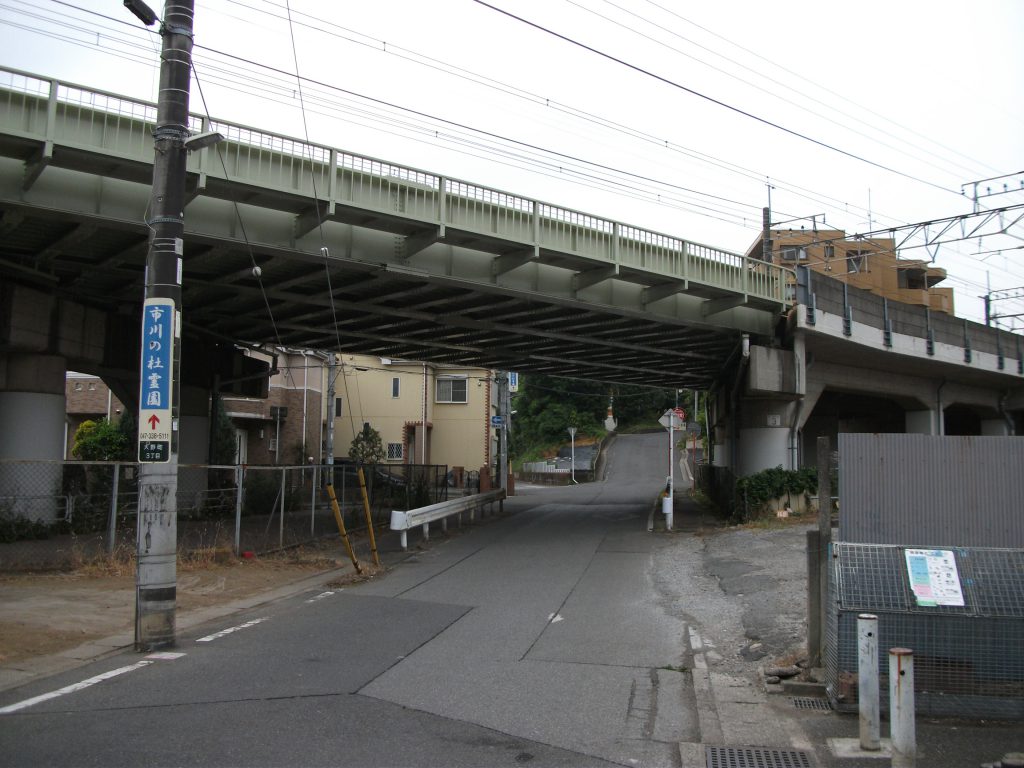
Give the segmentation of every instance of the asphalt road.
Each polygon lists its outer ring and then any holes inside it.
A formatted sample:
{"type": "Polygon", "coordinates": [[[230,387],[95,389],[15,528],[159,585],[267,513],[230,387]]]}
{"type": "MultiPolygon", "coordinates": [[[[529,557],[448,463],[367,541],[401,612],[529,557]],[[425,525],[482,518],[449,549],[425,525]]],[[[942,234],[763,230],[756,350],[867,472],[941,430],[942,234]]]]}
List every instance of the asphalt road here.
{"type": "Polygon", "coordinates": [[[275,604],[260,614],[233,616],[227,626],[208,626],[180,638],[173,659],[124,654],[2,694],[0,698],[0,765],[338,765],[343,766],[678,765],[678,742],[699,740],[690,676],[677,670],[690,665],[686,624],[669,610],[654,584],[652,566],[657,550],[673,543],[646,532],[646,517],[663,482],[663,434],[620,438],[611,453],[608,482],[530,493],[507,503],[511,514],[444,541],[436,541],[394,566],[384,578],[353,587],[308,594],[275,604]]]}

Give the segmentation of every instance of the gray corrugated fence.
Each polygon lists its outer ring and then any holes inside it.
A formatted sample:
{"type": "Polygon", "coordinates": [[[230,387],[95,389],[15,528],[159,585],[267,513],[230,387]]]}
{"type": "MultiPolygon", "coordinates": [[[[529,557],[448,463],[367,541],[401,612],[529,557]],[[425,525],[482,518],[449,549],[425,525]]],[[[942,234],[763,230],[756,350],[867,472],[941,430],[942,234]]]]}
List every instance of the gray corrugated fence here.
{"type": "Polygon", "coordinates": [[[841,459],[839,540],[861,543],[939,546],[1024,548],[1024,439],[1017,437],[951,437],[908,434],[839,434],[839,452],[841,459]]]}

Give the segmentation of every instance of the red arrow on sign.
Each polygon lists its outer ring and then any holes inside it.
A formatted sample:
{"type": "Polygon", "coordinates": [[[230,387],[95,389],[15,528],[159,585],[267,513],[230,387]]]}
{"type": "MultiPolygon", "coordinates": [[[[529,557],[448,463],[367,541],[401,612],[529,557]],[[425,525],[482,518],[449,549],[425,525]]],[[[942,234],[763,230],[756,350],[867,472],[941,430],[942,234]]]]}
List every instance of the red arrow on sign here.
{"type": "Polygon", "coordinates": [[[157,415],[153,414],[147,420],[150,426],[151,430],[155,430],[157,425],[161,421],[157,415]]]}

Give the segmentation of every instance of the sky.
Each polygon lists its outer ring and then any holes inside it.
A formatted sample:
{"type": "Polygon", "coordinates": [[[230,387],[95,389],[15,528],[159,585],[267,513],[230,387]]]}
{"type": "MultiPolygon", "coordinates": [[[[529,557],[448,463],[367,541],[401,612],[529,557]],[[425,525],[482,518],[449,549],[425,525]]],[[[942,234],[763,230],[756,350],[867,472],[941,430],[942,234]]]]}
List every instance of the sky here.
{"type": "MultiPolygon", "coordinates": [[[[977,218],[956,223],[929,249],[921,233],[905,242],[902,257],[929,260],[947,271],[960,317],[983,321],[982,294],[994,291],[996,314],[1024,313],[1024,2],[1017,0],[864,0],[855,4],[794,0],[699,3],[664,0],[334,0],[196,0],[192,111],[467,181],[743,254],[759,236],[763,207],[770,205],[772,222],[787,227],[844,229],[850,235],[963,216],[979,209],[1009,208],[973,236],[977,218]]],[[[115,0],[0,0],[0,65],[136,98],[156,100],[160,40],[115,0]]],[[[1024,318],[1006,318],[1002,325],[1024,330],[1024,318]]],[[[934,238],[943,224],[927,229],[934,238]]]]}

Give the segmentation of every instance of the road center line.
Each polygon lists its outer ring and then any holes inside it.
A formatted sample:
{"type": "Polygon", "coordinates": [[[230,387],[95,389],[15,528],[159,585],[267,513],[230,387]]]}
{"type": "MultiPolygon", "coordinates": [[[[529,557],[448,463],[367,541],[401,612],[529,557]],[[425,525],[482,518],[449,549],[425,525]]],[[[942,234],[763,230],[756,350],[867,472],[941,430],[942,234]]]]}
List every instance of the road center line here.
{"type": "Polygon", "coordinates": [[[207,636],[197,639],[196,642],[210,642],[240,630],[254,626],[268,619],[270,617],[261,617],[247,622],[237,626],[228,628],[207,636]]]}
{"type": "Polygon", "coordinates": [[[51,692],[44,694],[1,708],[0,714],[9,714],[35,705],[39,703],[85,689],[104,681],[152,664],[154,661],[144,660],[131,665],[115,669],[51,692]]]}

